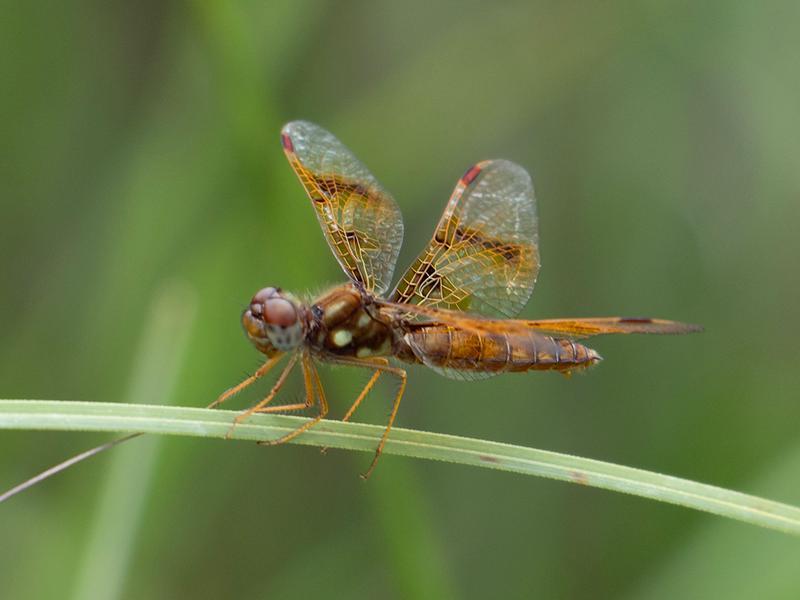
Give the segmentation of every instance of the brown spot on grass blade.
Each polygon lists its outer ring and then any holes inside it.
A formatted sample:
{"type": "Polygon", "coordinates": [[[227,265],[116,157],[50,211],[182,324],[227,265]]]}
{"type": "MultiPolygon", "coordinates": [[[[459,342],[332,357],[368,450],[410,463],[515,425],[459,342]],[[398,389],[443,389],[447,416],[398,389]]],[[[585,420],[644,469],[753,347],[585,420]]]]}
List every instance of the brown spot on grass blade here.
{"type": "Polygon", "coordinates": [[[577,471],[572,471],[570,474],[571,480],[575,483],[582,485],[589,485],[589,479],[585,472],[577,471]]]}

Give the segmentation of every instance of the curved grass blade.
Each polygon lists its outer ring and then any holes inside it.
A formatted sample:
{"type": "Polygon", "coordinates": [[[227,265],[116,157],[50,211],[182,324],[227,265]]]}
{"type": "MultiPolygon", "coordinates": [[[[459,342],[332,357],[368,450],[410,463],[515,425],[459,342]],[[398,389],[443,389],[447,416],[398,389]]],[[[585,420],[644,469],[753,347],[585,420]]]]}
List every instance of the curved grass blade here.
{"type": "MultiPolygon", "coordinates": [[[[800,536],[800,508],[717,487],[670,476],[585,458],[501,443],[419,431],[395,428],[385,447],[384,453],[457,463],[550,478],[636,495],[703,511],[800,536]]],[[[16,429],[139,432],[219,438],[224,438],[238,412],[195,408],[105,403],[26,400],[0,400],[0,429],[16,429]]],[[[299,444],[373,452],[384,429],[379,426],[323,420],[319,425],[291,442],[299,444]]],[[[275,439],[296,428],[305,418],[280,415],[255,415],[248,422],[238,425],[232,432],[231,439],[262,441],[275,439]]]]}

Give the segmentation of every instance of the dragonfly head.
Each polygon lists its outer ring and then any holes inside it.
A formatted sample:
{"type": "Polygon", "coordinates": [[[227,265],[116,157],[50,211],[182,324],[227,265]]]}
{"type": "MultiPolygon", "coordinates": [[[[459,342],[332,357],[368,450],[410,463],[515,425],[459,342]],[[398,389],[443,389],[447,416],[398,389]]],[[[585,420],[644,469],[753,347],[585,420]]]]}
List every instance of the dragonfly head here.
{"type": "Polygon", "coordinates": [[[303,339],[303,322],[301,318],[301,308],[299,303],[294,297],[278,288],[268,287],[260,290],[253,297],[249,305],[242,315],[242,324],[249,339],[260,351],[268,355],[272,355],[279,351],[285,352],[293,350],[299,346],[303,339]]]}

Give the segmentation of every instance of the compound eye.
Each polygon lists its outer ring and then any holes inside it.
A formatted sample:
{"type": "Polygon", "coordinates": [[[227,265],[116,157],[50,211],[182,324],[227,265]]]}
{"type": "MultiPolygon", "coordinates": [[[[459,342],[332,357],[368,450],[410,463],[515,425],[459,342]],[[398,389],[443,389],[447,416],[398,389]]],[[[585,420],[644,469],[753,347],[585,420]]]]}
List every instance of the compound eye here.
{"type": "Polygon", "coordinates": [[[284,298],[274,297],[264,301],[263,306],[264,316],[264,322],[284,328],[290,327],[296,324],[298,319],[296,310],[293,304],[284,298]]]}
{"type": "Polygon", "coordinates": [[[251,304],[260,304],[274,297],[278,296],[278,290],[273,287],[266,287],[257,292],[253,297],[251,304]]]}

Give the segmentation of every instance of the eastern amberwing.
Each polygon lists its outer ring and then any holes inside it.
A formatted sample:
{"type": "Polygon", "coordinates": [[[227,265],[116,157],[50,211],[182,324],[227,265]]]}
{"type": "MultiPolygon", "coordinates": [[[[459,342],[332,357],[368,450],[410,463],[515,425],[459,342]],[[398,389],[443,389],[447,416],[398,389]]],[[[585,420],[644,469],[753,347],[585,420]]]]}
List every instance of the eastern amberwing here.
{"type": "Polygon", "coordinates": [[[574,340],[598,334],[627,333],[673,334],[700,331],[698,326],[660,319],[607,317],[542,320],[514,320],[531,295],[540,268],[536,203],[531,178],[523,168],[507,160],[487,160],[470,167],[457,183],[430,242],[387,295],[403,237],[403,222],[398,205],[367,169],[335,136],[320,127],[305,121],[291,121],[280,133],[284,152],[310,198],[330,248],[350,281],[334,288],[312,302],[304,302],[278,287],[265,287],[256,293],[241,318],[247,337],[268,359],[252,376],[222,394],[211,406],[216,406],[265,375],[286,355],[289,359],[267,397],[238,416],[233,426],[255,413],[288,412],[318,407],[315,417],[279,439],[261,443],[272,445],[284,443],[308,430],[328,414],[328,405],[315,360],[373,370],[371,377],[342,419],[347,422],[383,373],[396,377],[400,383],[385,430],[364,478],[373,471],[395,419],[406,386],[407,371],[388,362],[390,357],[404,363],[422,364],[447,377],[467,380],[485,378],[499,373],[547,370],[568,373],[600,362],[600,354],[574,340]],[[305,402],[268,406],[299,362],[305,385],[305,402]]]}

